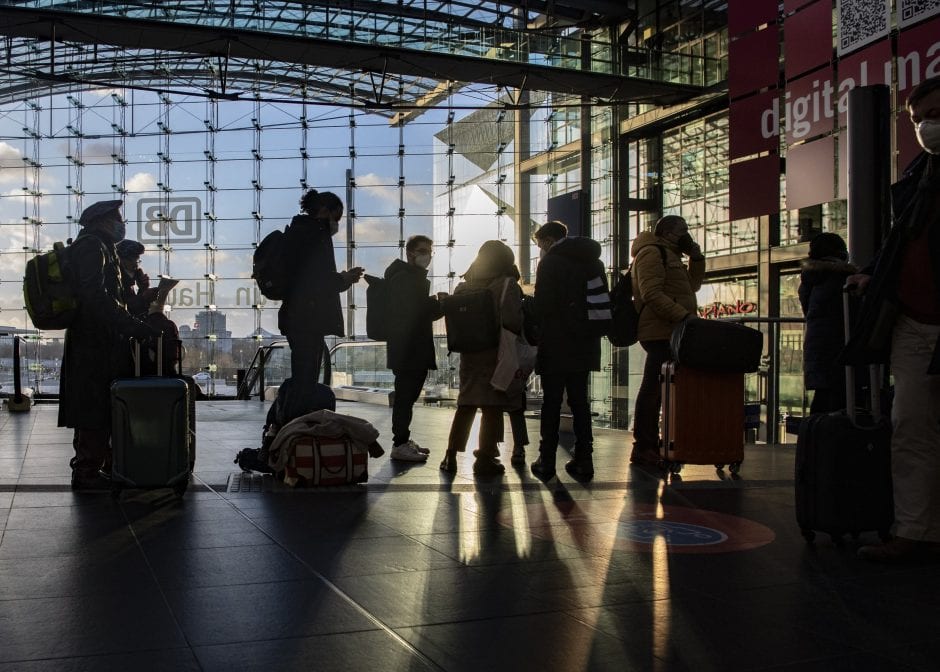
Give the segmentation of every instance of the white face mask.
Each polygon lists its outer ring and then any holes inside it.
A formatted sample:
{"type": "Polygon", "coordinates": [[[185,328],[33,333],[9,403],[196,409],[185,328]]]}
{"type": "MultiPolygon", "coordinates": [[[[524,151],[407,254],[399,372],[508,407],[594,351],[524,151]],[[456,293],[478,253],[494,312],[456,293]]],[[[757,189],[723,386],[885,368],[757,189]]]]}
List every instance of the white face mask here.
{"type": "Polygon", "coordinates": [[[415,265],[423,269],[428,269],[432,258],[430,254],[423,254],[417,255],[414,258],[415,265]]]}
{"type": "Polygon", "coordinates": [[[925,119],[917,124],[915,128],[916,137],[920,145],[930,154],[940,154],[940,120],[930,119],[925,119]]]}

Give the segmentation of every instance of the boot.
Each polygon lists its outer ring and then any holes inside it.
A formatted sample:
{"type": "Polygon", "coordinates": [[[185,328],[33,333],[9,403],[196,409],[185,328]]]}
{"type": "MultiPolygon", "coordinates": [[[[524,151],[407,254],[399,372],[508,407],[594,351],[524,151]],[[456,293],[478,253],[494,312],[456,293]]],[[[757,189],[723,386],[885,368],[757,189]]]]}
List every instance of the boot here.
{"type": "Polygon", "coordinates": [[[582,452],[576,450],[572,459],[565,464],[565,468],[566,472],[577,479],[584,479],[588,480],[592,478],[594,474],[594,470],[592,457],[592,453],[582,452]]]}
{"type": "Polygon", "coordinates": [[[544,452],[540,450],[538,459],[531,465],[531,471],[536,477],[544,481],[547,481],[555,477],[555,453],[544,452]]]}
{"type": "Polygon", "coordinates": [[[510,459],[510,462],[513,467],[524,467],[526,463],[525,458],[525,451],[524,446],[514,446],[510,459]]]}

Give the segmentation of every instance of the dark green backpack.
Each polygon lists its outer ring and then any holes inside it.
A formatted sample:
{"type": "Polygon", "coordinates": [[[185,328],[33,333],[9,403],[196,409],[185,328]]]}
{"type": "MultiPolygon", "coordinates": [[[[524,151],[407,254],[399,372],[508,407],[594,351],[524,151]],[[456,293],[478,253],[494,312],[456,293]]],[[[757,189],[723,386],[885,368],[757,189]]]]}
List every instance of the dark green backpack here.
{"type": "Polygon", "coordinates": [[[74,289],[69,259],[70,255],[71,239],[67,243],[55,242],[52,250],[35,256],[27,262],[23,284],[24,299],[27,311],[34,326],[41,330],[59,330],[67,328],[71,323],[78,309],[79,301],[74,289]]]}

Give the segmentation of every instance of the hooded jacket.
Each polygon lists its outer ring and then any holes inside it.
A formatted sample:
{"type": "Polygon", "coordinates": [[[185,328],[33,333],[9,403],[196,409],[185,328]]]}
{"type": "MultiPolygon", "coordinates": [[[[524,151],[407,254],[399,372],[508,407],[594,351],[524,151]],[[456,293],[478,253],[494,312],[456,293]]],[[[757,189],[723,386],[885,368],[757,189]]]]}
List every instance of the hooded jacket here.
{"type": "Polygon", "coordinates": [[[805,321],[803,352],[803,370],[806,389],[831,389],[844,384],[843,369],[837,364],[837,357],[844,344],[844,326],[842,289],[848,276],[858,271],[852,264],[834,257],[827,257],[820,259],[807,259],[802,262],[801,280],[798,293],[805,321]]]}
{"type": "Polygon", "coordinates": [[[585,237],[568,237],[559,241],[549,249],[537,267],[534,301],[540,334],[536,367],[536,373],[568,373],[600,370],[600,337],[585,333],[585,325],[581,317],[588,279],[605,275],[605,268],[600,259],[601,247],[596,241],[585,237]]]}
{"type": "Polygon", "coordinates": [[[634,260],[631,268],[635,307],[640,314],[638,329],[638,341],[669,340],[674,327],[688,315],[697,315],[697,305],[696,292],[701,288],[706,266],[704,259],[689,261],[688,267],[683,263],[681,255],[676,245],[650,232],[641,232],[632,243],[631,254],[634,260]],[[666,255],[665,264],[657,246],[664,248],[666,255]]]}
{"type": "Polygon", "coordinates": [[[396,259],[385,271],[384,277],[389,284],[388,290],[394,318],[388,323],[387,354],[387,368],[394,370],[433,370],[437,369],[433,337],[433,321],[442,317],[441,305],[435,297],[429,296],[430,282],[427,278],[428,271],[418,266],[396,259]]]}
{"type": "Polygon", "coordinates": [[[339,294],[349,288],[351,283],[337,272],[329,221],[306,215],[296,215],[285,233],[285,246],[289,252],[288,265],[293,273],[290,287],[278,312],[278,326],[282,333],[305,331],[325,335],[344,336],[344,324],[339,294]]]}

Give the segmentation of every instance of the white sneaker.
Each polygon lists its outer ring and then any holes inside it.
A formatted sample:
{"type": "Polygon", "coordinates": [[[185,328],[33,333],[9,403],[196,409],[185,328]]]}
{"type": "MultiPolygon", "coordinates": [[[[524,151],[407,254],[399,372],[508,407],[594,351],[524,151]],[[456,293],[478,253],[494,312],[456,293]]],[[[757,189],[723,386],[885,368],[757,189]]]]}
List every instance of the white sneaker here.
{"type": "Polygon", "coordinates": [[[408,442],[413,445],[414,449],[423,454],[428,455],[432,452],[428,449],[421,446],[412,440],[408,442]]]}
{"type": "Polygon", "coordinates": [[[425,462],[428,458],[428,454],[420,451],[414,442],[409,440],[409,441],[392,448],[391,455],[391,459],[396,460],[414,462],[425,462]]]}

